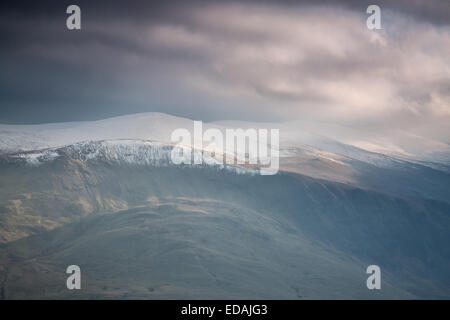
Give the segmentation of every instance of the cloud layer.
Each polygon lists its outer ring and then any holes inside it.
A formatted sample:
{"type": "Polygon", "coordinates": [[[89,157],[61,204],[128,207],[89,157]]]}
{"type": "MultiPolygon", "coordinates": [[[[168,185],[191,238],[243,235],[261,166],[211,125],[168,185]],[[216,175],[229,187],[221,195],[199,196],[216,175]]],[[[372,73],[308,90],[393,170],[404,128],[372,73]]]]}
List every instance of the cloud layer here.
{"type": "Polygon", "coordinates": [[[288,2],[233,3],[203,2],[181,3],[172,7],[151,7],[139,2],[122,11],[117,7],[91,7],[82,3],[82,31],[65,30],[65,10],[51,7],[43,11],[33,7],[24,17],[20,7],[2,11],[1,37],[6,49],[1,54],[1,103],[5,120],[33,122],[22,114],[29,112],[35,121],[76,120],[145,111],[160,111],[202,120],[233,119],[273,120],[310,119],[381,130],[397,127],[407,130],[419,130],[448,140],[450,112],[450,26],[444,15],[450,11],[448,2],[433,1],[388,2],[382,5],[382,30],[367,30],[365,7],[353,1],[345,1],[338,6],[331,1],[319,6],[308,3],[288,2]]]}

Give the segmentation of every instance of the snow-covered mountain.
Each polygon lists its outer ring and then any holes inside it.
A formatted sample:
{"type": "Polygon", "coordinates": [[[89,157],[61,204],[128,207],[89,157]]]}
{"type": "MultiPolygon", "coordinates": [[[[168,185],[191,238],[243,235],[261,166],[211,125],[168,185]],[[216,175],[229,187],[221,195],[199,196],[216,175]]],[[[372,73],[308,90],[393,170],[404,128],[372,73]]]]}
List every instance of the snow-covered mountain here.
{"type": "Polygon", "coordinates": [[[207,162],[197,165],[173,165],[170,153],[178,147],[169,140],[174,129],[183,128],[192,132],[194,121],[158,113],[147,113],[107,119],[99,121],[25,126],[0,125],[0,280],[0,298],[74,298],[68,290],[61,295],[60,285],[66,281],[62,267],[76,262],[83,266],[87,287],[79,292],[82,298],[117,297],[148,298],[249,298],[374,298],[373,293],[365,288],[367,265],[375,263],[383,266],[383,289],[378,298],[448,298],[450,253],[445,244],[449,243],[450,174],[421,163],[419,159],[407,160],[393,154],[371,152],[294,123],[277,124],[272,123],[224,122],[203,123],[203,129],[251,128],[280,129],[280,173],[269,176],[256,175],[258,167],[249,165],[222,165],[216,160],[221,154],[209,154],[189,146],[193,158],[206,157],[207,162]]]}
{"type": "MultiPolygon", "coordinates": [[[[109,145],[114,141],[119,142],[123,145],[123,140],[156,141],[172,145],[171,134],[175,129],[183,128],[193,132],[194,121],[161,113],[141,113],[94,121],[31,125],[0,125],[0,153],[15,153],[61,147],[83,142],[110,140],[109,145]]],[[[326,130],[322,126],[295,122],[279,123],[257,123],[237,121],[222,121],[218,122],[203,123],[203,130],[210,128],[216,128],[224,132],[228,128],[255,128],[280,129],[280,156],[284,157],[294,148],[306,149],[315,154],[319,158],[324,158],[323,153],[327,153],[326,158],[338,161],[343,156],[381,167],[394,167],[414,163],[445,171],[450,171],[450,148],[445,144],[435,142],[431,147],[431,141],[424,139],[418,141],[424,145],[415,154],[407,152],[400,152],[398,146],[388,145],[383,149],[372,141],[362,142],[361,139],[353,145],[338,129],[339,133],[330,138],[334,131],[326,130]],[[426,153],[427,145],[432,151],[426,153]],[[356,146],[365,145],[366,149],[356,146]]],[[[39,154],[27,154],[28,159],[39,158],[39,154]]],[[[51,151],[46,151],[47,156],[51,151]]]]}
{"type": "Polygon", "coordinates": [[[160,113],[144,113],[124,116],[95,121],[48,124],[30,125],[0,125],[0,149],[3,153],[8,152],[26,151],[47,148],[64,146],[84,141],[92,141],[122,139],[152,140],[169,142],[172,131],[177,128],[188,128],[192,127],[192,120],[180,118],[160,113]]]}

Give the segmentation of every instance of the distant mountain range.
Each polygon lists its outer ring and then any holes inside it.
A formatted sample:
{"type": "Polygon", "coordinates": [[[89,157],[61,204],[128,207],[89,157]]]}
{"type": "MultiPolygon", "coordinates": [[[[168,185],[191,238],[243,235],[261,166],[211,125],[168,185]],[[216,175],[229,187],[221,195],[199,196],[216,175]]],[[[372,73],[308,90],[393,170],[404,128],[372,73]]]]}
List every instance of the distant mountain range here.
{"type": "MultiPolygon", "coordinates": [[[[351,128],[333,126],[310,122],[258,123],[239,121],[221,121],[205,123],[205,128],[217,128],[223,130],[227,128],[280,128],[280,148],[300,147],[324,151],[348,157],[380,166],[389,166],[393,163],[403,160],[418,163],[450,172],[450,147],[447,143],[413,135],[400,131],[393,134],[398,142],[386,144],[385,138],[368,136],[360,137],[361,132],[351,128]]],[[[173,116],[161,113],[152,112],[128,115],[96,121],[76,122],[30,125],[12,125],[0,124],[0,153],[11,153],[19,151],[26,151],[65,146],[80,142],[91,141],[124,139],[137,140],[150,140],[164,142],[170,142],[171,133],[178,128],[193,129],[193,120],[173,116]]]]}

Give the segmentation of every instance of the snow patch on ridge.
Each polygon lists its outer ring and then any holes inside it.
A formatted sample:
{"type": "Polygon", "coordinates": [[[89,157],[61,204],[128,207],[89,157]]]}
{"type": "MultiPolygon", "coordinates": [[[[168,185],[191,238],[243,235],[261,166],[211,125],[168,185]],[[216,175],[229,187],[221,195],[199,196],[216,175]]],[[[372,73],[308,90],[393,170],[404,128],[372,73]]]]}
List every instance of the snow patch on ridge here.
{"type": "Polygon", "coordinates": [[[34,152],[20,153],[13,155],[10,156],[11,159],[19,159],[25,161],[25,163],[30,164],[28,165],[36,166],[45,162],[52,161],[58,157],[59,155],[57,151],[49,149],[50,150],[46,150],[38,151],[34,152]]]}
{"type": "MultiPolygon", "coordinates": [[[[22,161],[27,165],[36,166],[53,161],[59,157],[64,156],[85,162],[94,161],[99,161],[112,162],[121,165],[132,165],[162,167],[173,166],[179,166],[172,163],[171,157],[172,149],[180,147],[157,141],[125,139],[116,139],[114,140],[90,141],[76,143],[63,147],[46,149],[39,151],[22,152],[3,156],[3,158],[13,162],[22,161]]],[[[218,159],[213,157],[207,153],[200,150],[191,149],[192,158],[188,158],[189,152],[183,152],[184,158],[184,162],[181,166],[190,167],[212,167],[217,169],[226,170],[239,174],[259,174],[259,168],[231,165],[224,165],[218,159]],[[193,159],[203,159],[203,164],[194,164],[193,159]]],[[[183,148],[187,151],[188,148],[183,148]]]]}

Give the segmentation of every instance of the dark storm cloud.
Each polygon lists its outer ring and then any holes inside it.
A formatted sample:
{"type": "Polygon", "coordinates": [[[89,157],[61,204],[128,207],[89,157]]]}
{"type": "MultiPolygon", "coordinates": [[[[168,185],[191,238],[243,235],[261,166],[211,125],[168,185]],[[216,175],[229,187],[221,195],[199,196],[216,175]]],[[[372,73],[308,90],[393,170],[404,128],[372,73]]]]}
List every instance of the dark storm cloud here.
{"type": "MultiPolygon", "coordinates": [[[[76,4],[88,10],[86,14],[96,19],[107,18],[129,19],[134,21],[141,20],[148,21],[150,19],[164,21],[168,19],[177,19],[181,17],[184,10],[194,7],[201,7],[206,5],[223,4],[231,1],[215,0],[185,0],[157,1],[140,0],[124,1],[96,0],[98,1],[80,0],[76,1],[66,0],[57,1],[53,0],[43,0],[37,1],[18,0],[14,1],[4,1],[0,3],[0,7],[3,16],[38,17],[60,17],[62,11],[63,13],[69,4],[76,4]]],[[[371,4],[376,4],[386,9],[393,10],[433,24],[450,24],[450,2],[446,0],[379,0],[375,1],[369,0],[294,0],[244,0],[235,2],[246,4],[266,5],[275,4],[290,7],[306,5],[314,5],[339,7],[360,12],[365,10],[371,4]]]]}
{"type": "Polygon", "coordinates": [[[242,119],[270,120],[306,116],[351,122],[371,119],[375,126],[390,125],[405,118],[410,122],[435,116],[449,116],[449,65],[446,57],[450,56],[449,33],[450,1],[377,1],[383,11],[382,21],[385,31],[369,32],[365,26],[366,8],[373,1],[323,1],[318,6],[316,1],[245,1],[232,3],[221,1],[171,1],[167,2],[131,1],[124,2],[101,1],[17,1],[0,5],[0,40],[2,44],[0,55],[0,120],[18,122],[38,122],[92,119],[143,111],[158,111],[205,120],[237,118],[242,119]],[[68,31],[65,26],[65,8],[74,2],[82,8],[82,31],[68,31]],[[386,124],[386,114],[391,118],[386,124]]]}

